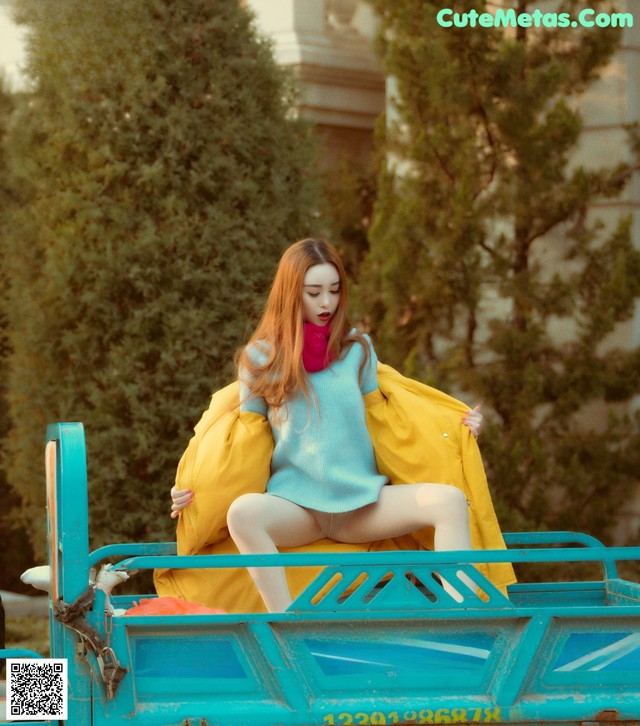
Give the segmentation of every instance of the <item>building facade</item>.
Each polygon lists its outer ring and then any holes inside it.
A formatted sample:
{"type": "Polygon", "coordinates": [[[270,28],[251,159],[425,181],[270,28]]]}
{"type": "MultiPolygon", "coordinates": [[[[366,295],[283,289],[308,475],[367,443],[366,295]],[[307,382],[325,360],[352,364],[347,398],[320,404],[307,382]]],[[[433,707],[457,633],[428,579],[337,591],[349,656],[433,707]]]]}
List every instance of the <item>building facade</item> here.
{"type": "Polygon", "coordinates": [[[372,150],[372,131],[376,120],[385,107],[385,80],[372,46],[377,26],[373,12],[367,3],[353,0],[247,0],[246,4],[254,11],[260,30],[273,40],[276,61],[294,71],[300,82],[299,112],[315,125],[322,141],[324,163],[331,164],[341,156],[365,162],[372,150]]]}

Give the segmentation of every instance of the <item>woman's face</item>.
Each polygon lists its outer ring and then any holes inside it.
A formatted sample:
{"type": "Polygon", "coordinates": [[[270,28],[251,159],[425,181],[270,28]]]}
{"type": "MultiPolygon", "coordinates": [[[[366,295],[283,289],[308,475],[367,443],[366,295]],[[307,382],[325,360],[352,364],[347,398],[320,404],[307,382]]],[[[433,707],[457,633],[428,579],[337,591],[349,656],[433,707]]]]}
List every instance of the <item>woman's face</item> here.
{"type": "Polygon", "coordinates": [[[319,326],[327,325],[337,310],[340,298],[340,278],[337,270],[330,262],[311,266],[305,273],[302,296],[302,301],[304,320],[319,326]]]}

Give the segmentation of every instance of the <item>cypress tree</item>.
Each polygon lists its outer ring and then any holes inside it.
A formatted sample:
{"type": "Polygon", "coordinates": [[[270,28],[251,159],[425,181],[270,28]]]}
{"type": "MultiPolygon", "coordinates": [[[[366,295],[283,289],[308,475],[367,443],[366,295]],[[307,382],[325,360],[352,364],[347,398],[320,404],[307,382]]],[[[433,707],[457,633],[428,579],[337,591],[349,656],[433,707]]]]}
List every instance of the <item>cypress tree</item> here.
{"type": "MultiPolygon", "coordinates": [[[[611,531],[622,503],[637,490],[639,421],[627,404],[640,392],[640,352],[620,346],[615,336],[631,318],[640,290],[640,254],[631,241],[629,217],[601,223],[593,204],[620,197],[637,162],[637,151],[605,169],[578,163],[575,155],[584,125],[577,102],[610,61],[620,42],[620,29],[546,26],[525,28],[441,27],[436,18],[443,4],[431,0],[370,0],[381,17],[380,50],[387,73],[395,79],[397,94],[382,141],[388,161],[381,174],[360,299],[377,341],[380,357],[441,388],[484,402],[489,423],[481,440],[486,463],[507,528],[579,528],[602,536],[611,531]]],[[[608,3],[571,1],[557,3],[552,10],[575,18],[585,5],[602,12],[608,3]]],[[[491,4],[474,0],[449,3],[456,12],[488,11],[491,4]]],[[[521,0],[513,5],[519,13],[533,12],[535,4],[521,0]]]]}
{"type": "MultiPolygon", "coordinates": [[[[20,573],[32,565],[33,557],[29,541],[14,521],[14,509],[19,506],[20,500],[16,493],[8,487],[5,474],[6,452],[0,447],[0,490],[3,494],[3,508],[0,514],[0,540],[3,546],[0,550],[0,581],[3,589],[18,591],[24,588],[19,579],[20,573]]],[[[0,239],[7,235],[9,214],[16,203],[15,196],[8,183],[7,162],[3,147],[9,121],[15,102],[13,95],[0,80],[0,239]]],[[[4,250],[0,246],[0,442],[7,434],[10,423],[7,402],[7,362],[8,353],[6,303],[5,297],[8,285],[7,272],[7,262],[4,250]]]]}
{"type": "MultiPolygon", "coordinates": [[[[7,361],[7,323],[4,309],[6,305],[0,305],[0,437],[6,436],[9,426],[9,419],[7,414],[6,389],[7,361]]],[[[5,156],[0,145],[0,238],[6,234],[6,219],[11,196],[6,183],[7,173],[7,165],[5,156]]],[[[4,87],[4,83],[0,83],[0,140],[4,141],[8,119],[12,106],[12,97],[4,87]]],[[[2,249],[0,249],[0,292],[3,297],[7,289],[6,259],[2,249]]],[[[5,507],[5,512],[0,518],[0,531],[5,539],[10,526],[5,507]]],[[[7,491],[6,479],[3,468],[0,466],[0,486],[3,491],[7,491]]],[[[4,559],[0,553],[0,573],[4,574],[5,564],[4,559]]],[[[1,581],[5,582],[7,578],[3,576],[1,581]]],[[[0,458],[3,453],[0,449],[0,458]]]]}
{"type": "Polygon", "coordinates": [[[44,426],[52,420],[83,420],[88,440],[92,543],[172,538],[169,492],[178,460],[212,391],[231,379],[234,353],[248,331],[250,314],[262,298],[282,248],[307,232],[313,204],[313,146],[307,128],[293,118],[293,84],[274,63],[268,43],[259,37],[247,12],[234,0],[152,0],[132,3],[121,0],[18,0],[19,18],[29,26],[28,70],[35,88],[15,114],[9,143],[12,181],[26,197],[14,216],[6,245],[11,262],[8,314],[10,348],[8,390],[12,427],[6,440],[8,480],[21,497],[23,522],[31,528],[40,554],[43,549],[43,496],[42,457],[44,426]]]}

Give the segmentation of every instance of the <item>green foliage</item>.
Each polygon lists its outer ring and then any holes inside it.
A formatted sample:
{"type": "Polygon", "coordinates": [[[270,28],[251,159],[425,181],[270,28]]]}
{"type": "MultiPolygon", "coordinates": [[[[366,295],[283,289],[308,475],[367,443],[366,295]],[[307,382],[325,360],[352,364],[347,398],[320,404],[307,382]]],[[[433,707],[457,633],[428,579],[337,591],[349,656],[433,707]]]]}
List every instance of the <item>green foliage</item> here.
{"type": "Polygon", "coordinates": [[[348,275],[352,283],[357,284],[361,264],[368,251],[368,231],[370,226],[375,195],[376,176],[374,168],[365,168],[359,163],[344,157],[339,163],[320,173],[323,189],[322,197],[321,220],[323,235],[334,243],[338,249],[348,275]]]}
{"type": "Polygon", "coordinates": [[[282,248],[308,231],[314,197],[313,148],[308,129],[292,117],[293,88],[236,0],[151,0],[147,2],[60,0],[19,0],[20,18],[30,26],[28,68],[36,88],[14,113],[9,145],[12,184],[20,198],[5,245],[9,278],[9,397],[12,428],[6,441],[8,479],[22,499],[21,522],[32,530],[34,543],[42,556],[44,538],[42,449],[45,423],[57,420],[82,420],[86,426],[93,545],[116,540],[172,539],[174,520],[168,519],[168,494],[179,458],[212,391],[231,379],[234,353],[249,329],[251,312],[260,303],[282,248]]]}
{"type": "Polygon", "coordinates": [[[32,650],[40,654],[44,657],[49,657],[50,653],[49,622],[48,617],[27,616],[7,619],[6,640],[6,647],[32,650]]]}
{"type": "MultiPolygon", "coordinates": [[[[442,4],[431,0],[370,0],[382,19],[380,50],[386,70],[397,81],[397,99],[381,141],[389,158],[381,174],[361,292],[377,339],[380,357],[431,383],[483,402],[491,424],[481,440],[488,469],[507,528],[577,528],[603,535],[611,531],[620,508],[638,482],[639,419],[624,405],[640,392],[640,352],[619,344],[620,327],[631,318],[640,290],[640,253],[632,245],[629,219],[599,223],[592,205],[621,195],[634,165],[621,161],[608,169],[585,168],[573,160],[583,127],[575,102],[608,64],[621,38],[616,29],[544,28],[536,29],[440,28],[435,17],[442,4]]],[[[553,10],[577,15],[584,2],[560,2],[553,10]]],[[[452,2],[455,11],[484,10],[485,2],[452,2]]],[[[589,1],[586,6],[605,10],[607,3],[589,1]]],[[[518,2],[519,11],[533,10],[533,3],[518,2]]]]}
{"type": "MultiPolygon", "coordinates": [[[[0,466],[0,489],[3,493],[3,509],[0,515],[0,540],[3,545],[0,549],[0,589],[22,591],[27,589],[19,579],[19,574],[33,564],[33,557],[29,539],[14,521],[11,511],[21,503],[18,495],[8,487],[3,466],[0,466]]],[[[5,252],[0,245],[0,327],[0,440],[7,435],[10,424],[7,402],[7,360],[8,350],[6,308],[6,294],[8,286],[5,252]]],[[[7,180],[7,161],[3,149],[9,120],[15,104],[15,98],[0,84],[0,239],[4,239],[8,233],[8,214],[14,203],[14,196],[7,180]]],[[[5,452],[0,448],[0,461],[5,460],[5,452]]]]}

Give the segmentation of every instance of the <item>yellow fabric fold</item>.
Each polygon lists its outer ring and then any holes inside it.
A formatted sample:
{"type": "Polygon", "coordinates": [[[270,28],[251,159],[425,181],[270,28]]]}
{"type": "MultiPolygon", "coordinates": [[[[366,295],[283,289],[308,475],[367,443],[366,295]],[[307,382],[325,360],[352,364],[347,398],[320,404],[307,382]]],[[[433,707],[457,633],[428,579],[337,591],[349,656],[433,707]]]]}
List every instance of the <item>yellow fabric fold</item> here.
{"type": "Polygon", "coordinates": [[[273,450],[273,439],[268,421],[259,414],[239,411],[238,404],[239,399],[238,384],[234,383],[214,394],[209,407],[195,427],[193,436],[179,463],[176,476],[176,484],[179,489],[191,488],[194,492],[194,501],[181,512],[177,528],[178,554],[196,554],[204,547],[227,537],[226,516],[230,504],[242,494],[252,492],[264,493],[270,472],[270,463],[273,450]]]}
{"type": "MultiPolygon", "coordinates": [[[[469,502],[470,530],[473,549],[503,549],[505,545],[494,508],[477,441],[461,420],[470,407],[438,390],[403,376],[393,368],[379,363],[378,370],[379,389],[365,397],[367,425],[373,443],[378,469],[394,484],[429,482],[453,485],[462,490],[469,502]]],[[[396,549],[433,549],[433,528],[426,528],[405,537],[372,543],[370,550],[396,549]]],[[[477,567],[493,584],[504,591],[506,586],[517,581],[510,563],[493,563],[477,567]]]]}
{"type": "MultiPolygon", "coordinates": [[[[502,549],[504,543],[492,502],[476,439],[460,421],[469,407],[440,391],[407,378],[388,366],[378,364],[378,390],[365,396],[367,424],[379,469],[393,484],[431,482],[455,485],[464,492],[470,505],[470,528],[473,547],[477,549],[502,549]]],[[[237,381],[213,395],[209,408],[195,427],[194,434],[177,468],[176,486],[194,490],[194,501],[181,512],[177,528],[178,554],[223,554],[237,551],[228,535],[226,516],[230,504],[244,492],[265,492],[270,472],[273,440],[269,423],[262,415],[238,411],[239,392],[237,381]]],[[[259,612],[264,610],[261,600],[245,570],[164,570],[154,572],[156,590],[160,596],[174,596],[231,612],[259,612]]],[[[327,552],[411,549],[432,549],[433,529],[427,528],[407,536],[359,545],[347,545],[328,540],[287,551],[306,552],[323,551],[327,552]]],[[[516,579],[511,565],[498,563],[478,566],[493,584],[503,590],[516,579]]],[[[318,568],[288,568],[287,575],[294,598],[318,574],[318,568]]]]}
{"type": "MultiPolygon", "coordinates": [[[[185,600],[202,604],[212,608],[220,608],[232,613],[266,612],[266,608],[246,569],[221,568],[217,569],[194,568],[189,570],[167,569],[157,569],[154,573],[155,586],[159,595],[179,597],[185,600]]],[[[325,539],[312,544],[291,549],[281,548],[281,553],[348,552],[367,552],[368,544],[344,544],[325,539]]],[[[286,567],[287,580],[291,593],[294,598],[304,590],[317,576],[323,568],[318,567],[286,567]]],[[[229,536],[219,542],[202,547],[198,554],[209,555],[237,554],[238,550],[229,536]]]]}

